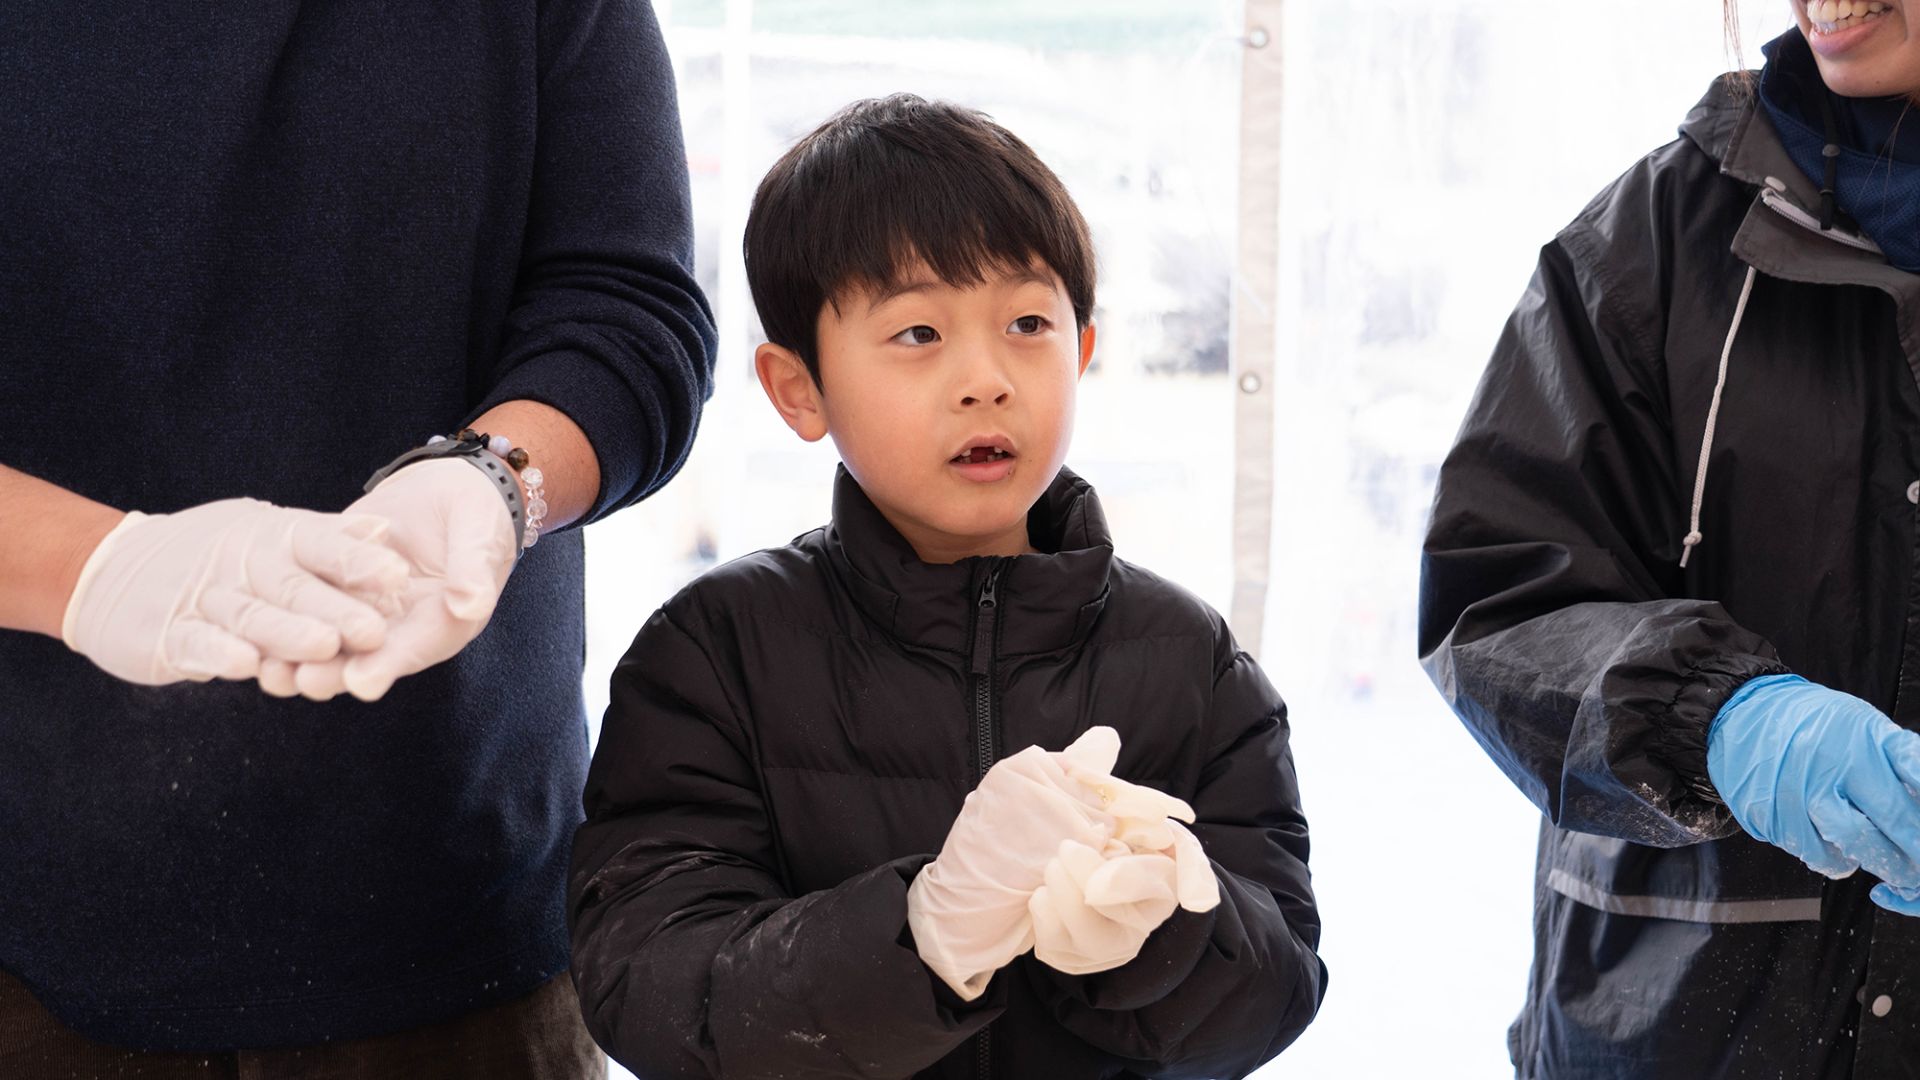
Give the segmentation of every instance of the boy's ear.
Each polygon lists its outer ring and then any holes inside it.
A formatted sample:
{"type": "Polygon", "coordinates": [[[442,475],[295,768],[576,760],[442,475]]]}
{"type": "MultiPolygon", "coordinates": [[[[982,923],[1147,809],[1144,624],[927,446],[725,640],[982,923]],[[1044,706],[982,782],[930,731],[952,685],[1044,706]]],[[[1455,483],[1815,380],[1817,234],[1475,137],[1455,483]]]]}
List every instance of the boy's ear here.
{"type": "Polygon", "coordinates": [[[1093,357],[1096,337],[1096,325],[1091,322],[1080,332],[1078,372],[1083,377],[1093,357]]]}
{"type": "Polygon", "coordinates": [[[787,425],[804,440],[812,442],[826,436],[828,429],[819,390],[802,360],[790,349],[768,342],[755,349],[754,359],[758,378],[769,400],[787,425]]]}

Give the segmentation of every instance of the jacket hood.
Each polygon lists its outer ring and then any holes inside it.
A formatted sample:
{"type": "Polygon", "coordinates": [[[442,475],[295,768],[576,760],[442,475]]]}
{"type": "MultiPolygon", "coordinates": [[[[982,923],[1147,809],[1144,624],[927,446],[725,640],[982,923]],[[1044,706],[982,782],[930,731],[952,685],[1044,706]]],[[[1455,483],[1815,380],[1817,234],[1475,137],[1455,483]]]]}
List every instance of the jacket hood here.
{"type": "Polygon", "coordinates": [[[889,633],[910,643],[953,652],[967,652],[979,594],[990,571],[997,567],[996,603],[1003,609],[1001,650],[1008,654],[1040,653],[1064,648],[1085,637],[1105,602],[1113,556],[1112,539],[1096,493],[1088,483],[1064,467],[1028,513],[1029,539],[1040,554],[1005,557],[976,557],[945,565],[925,563],[877,508],[843,465],[837,472],[826,548],[833,563],[864,612],[889,633]]]}
{"type": "MultiPolygon", "coordinates": [[[[1838,224],[1824,230],[1819,223],[1820,191],[1789,154],[1760,100],[1760,71],[1730,72],[1717,77],[1683,121],[1678,132],[1717,164],[1722,174],[1755,187],[1765,208],[1814,240],[1835,243],[1864,259],[1885,262],[1877,246],[1855,230],[1838,224]]],[[[1795,273],[1778,273],[1765,263],[1741,256],[1762,271],[1795,279],[1795,273]]]]}

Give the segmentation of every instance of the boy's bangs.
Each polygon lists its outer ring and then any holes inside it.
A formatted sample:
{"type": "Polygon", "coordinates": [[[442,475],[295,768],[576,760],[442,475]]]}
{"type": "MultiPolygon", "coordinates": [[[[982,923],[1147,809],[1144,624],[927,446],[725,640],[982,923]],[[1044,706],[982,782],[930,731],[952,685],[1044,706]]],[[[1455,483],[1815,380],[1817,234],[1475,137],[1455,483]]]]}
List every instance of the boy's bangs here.
{"type": "Polygon", "coordinates": [[[854,295],[887,296],[931,279],[956,288],[971,288],[1002,278],[1024,273],[1039,263],[1052,264],[1030,246],[1017,249],[1006,243],[997,244],[982,235],[911,239],[899,232],[858,261],[857,265],[836,276],[837,286],[821,288],[838,314],[841,298],[854,295]]]}
{"type": "Polygon", "coordinates": [[[842,236],[844,242],[811,251],[812,275],[821,292],[839,311],[839,298],[852,293],[886,294],[921,281],[929,272],[942,283],[961,288],[977,286],[999,277],[1027,272],[1037,262],[1063,276],[1071,265],[1059,224],[1049,222],[1044,199],[1039,193],[1026,190],[1019,178],[954,175],[943,169],[929,169],[923,159],[909,176],[871,175],[872,181],[831,201],[846,212],[840,221],[826,222],[824,235],[842,236]]]}

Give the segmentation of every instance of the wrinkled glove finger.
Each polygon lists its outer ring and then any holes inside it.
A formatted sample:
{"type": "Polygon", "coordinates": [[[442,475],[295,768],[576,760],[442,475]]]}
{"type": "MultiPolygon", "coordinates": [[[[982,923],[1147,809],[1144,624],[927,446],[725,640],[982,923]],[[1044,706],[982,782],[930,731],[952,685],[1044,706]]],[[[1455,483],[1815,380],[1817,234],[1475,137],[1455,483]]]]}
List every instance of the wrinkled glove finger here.
{"type": "Polygon", "coordinates": [[[1870,891],[1870,896],[1874,903],[1889,911],[1912,917],[1920,917],[1920,890],[1899,889],[1887,884],[1878,884],[1870,891]]]}
{"type": "Polygon", "coordinates": [[[1043,963],[1069,975],[1091,974],[1120,967],[1137,955],[1149,932],[1108,917],[1087,902],[1084,886],[1105,864],[1098,851],[1067,841],[1047,867],[1046,881],[1029,900],[1029,912],[1034,928],[1034,956],[1043,963]]]}
{"type": "Polygon", "coordinates": [[[457,619],[449,612],[444,594],[433,592],[419,597],[399,620],[389,625],[386,640],[378,650],[349,656],[344,667],[344,688],[361,701],[372,702],[384,696],[398,679],[413,674],[454,655],[484,627],[484,622],[470,622],[457,619]]]}
{"type": "Polygon", "coordinates": [[[273,657],[267,657],[262,659],[258,676],[258,682],[263,692],[278,698],[290,698],[298,696],[298,688],[295,680],[298,664],[273,657]]]}
{"type": "Polygon", "coordinates": [[[1171,852],[1176,868],[1176,891],[1180,906],[1192,912],[1210,911],[1220,903],[1219,880],[1209,857],[1199,839],[1183,825],[1174,824],[1175,842],[1171,852]]]}
{"type": "Polygon", "coordinates": [[[1900,735],[1889,741],[1885,748],[1888,761],[1909,799],[1920,801],[1920,734],[1903,731],[1900,735]]]}
{"type": "Polygon", "coordinates": [[[1110,774],[1116,765],[1121,744],[1117,730],[1108,726],[1095,726],[1088,729],[1054,757],[1069,773],[1076,770],[1094,774],[1110,774]]]}
{"type": "Polygon", "coordinates": [[[175,622],[167,631],[164,646],[167,663],[189,681],[202,682],[218,679],[242,680],[255,677],[261,660],[259,650],[246,641],[215,625],[198,619],[184,618],[175,622]]]}
{"type": "MultiPolygon", "coordinates": [[[[299,573],[287,578],[277,602],[285,610],[313,619],[337,629],[343,648],[353,652],[367,652],[378,648],[385,641],[387,621],[377,609],[363,601],[338,589],[313,574],[299,573]]],[[[315,657],[309,659],[326,659],[330,657],[315,657]]]]}
{"type": "Polygon", "coordinates": [[[1840,855],[1847,874],[1863,868],[1885,881],[1904,887],[1920,886],[1920,869],[1861,812],[1843,799],[1820,799],[1810,806],[1810,818],[1820,837],[1840,855]]]}
{"type": "Polygon", "coordinates": [[[400,592],[406,586],[410,563],[386,544],[390,525],[385,518],[363,513],[326,514],[297,510],[291,531],[293,559],[300,567],[345,592],[377,601],[400,592]]]}
{"type": "MultiPolygon", "coordinates": [[[[1859,782],[1848,782],[1843,793],[1845,800],[1868,820],[1881,836],[1895,848],[1906,862],[1920,872],[1920,801],[1907,791],[1889,757],[1883,762],[1875,761],[1870,775],[1861,777],[1859,782]]],[[[1862,857],[1861,861],[1864,868],[1883,877],[1862,857]]],[[[1920,881],[1915,881],[1907,884],[1920,885],[1920,881]]]]}
{"type": "Polygon", "coordinates": [[[300,696],[313,701],[329,701],[347,692],[344,675],[349,657],[340,656],[328,661],[298,665],[295,674],[295,684],[300,696]]]}
{"type": "Polygon", "coordinates": [[[1176,890],[1177,869],[1172,859],[1162,854],[1130,854],[1104,861],[1087,879],[1083,893],[1089,906],[1104,916],[1132,928],[1144,936],[1162,924],[1179,906],[1176,890]]]}
{"type": "Polygon", "coordinates": [[[327,660],[340,653],[341,633],[334,627],[316,619],[283,610],[254,595],[232,588],[210,587],[198,598],[198,609],[206,620],[253,645],[262,654],[297,662],[327,660]]]}

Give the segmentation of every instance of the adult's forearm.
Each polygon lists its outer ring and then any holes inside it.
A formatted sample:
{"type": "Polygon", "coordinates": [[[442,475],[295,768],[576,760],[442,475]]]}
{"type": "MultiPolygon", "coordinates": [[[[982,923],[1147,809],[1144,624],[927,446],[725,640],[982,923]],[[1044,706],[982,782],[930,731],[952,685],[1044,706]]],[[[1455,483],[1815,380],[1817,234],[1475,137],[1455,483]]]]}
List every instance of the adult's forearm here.
{"type": "Polygon", "coordinates": [[[471,425],[475,430],[505,436],[516,446],[527,450],[531,464],[541,470],[548,512],[542,525],[543,531],[555,529],[579,520],[593,505],[600,489],[600,469],[596,452],[578,425],[569,416],[546,404],[529,400],[506,401],[486,412],[471,425]]]}
{"type": "Polygon", "coordinates": [[[8,525],[6,541],[0,544],[0,628],[36,632],[58,637],[66,607],[87,558],[126,514],[120,511],[0,464],[0,522],[8,525]]]}

